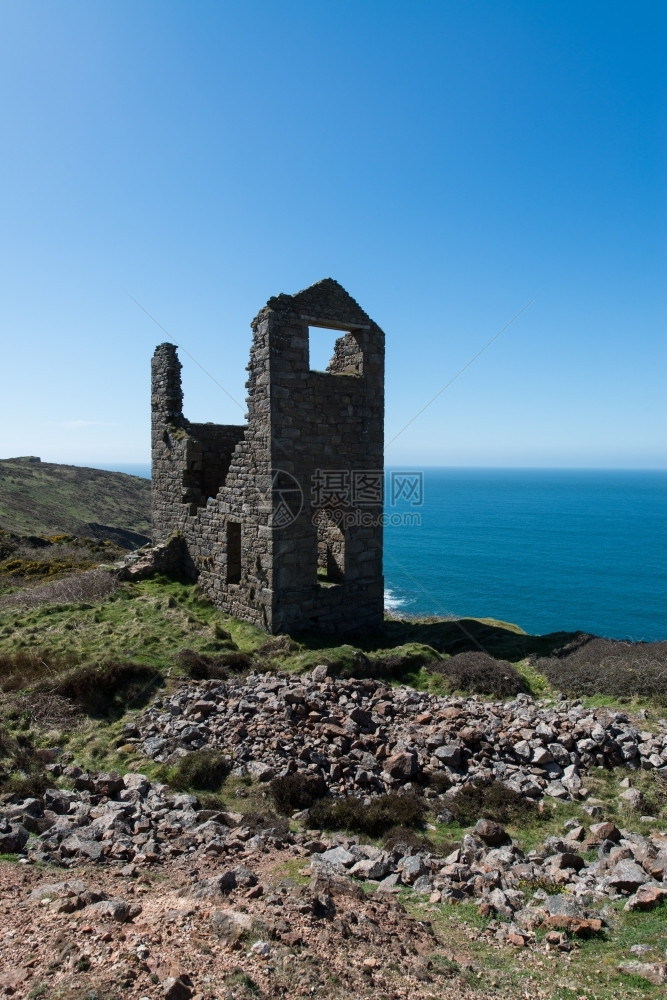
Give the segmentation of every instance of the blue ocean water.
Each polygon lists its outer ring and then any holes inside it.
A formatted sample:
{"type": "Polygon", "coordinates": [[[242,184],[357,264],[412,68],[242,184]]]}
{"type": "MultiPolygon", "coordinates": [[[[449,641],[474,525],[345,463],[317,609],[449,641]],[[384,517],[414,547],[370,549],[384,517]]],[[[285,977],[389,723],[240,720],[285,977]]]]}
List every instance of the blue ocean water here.
{"type": "Polygon", "coordinates": [[[142,478],[151,478],[151,463],[139,463],[97,464],[93,467],[104,470],[122,472],[131,475],[138,476],[142,478]]]}
{"type": "Polygon", "coordinates": [[[385,530],[385,581],[388,605],[397,613],[490,617],[516,623],[532,634],[579,629],[609,637],[652,641],[667,638],[667,471],[428,468],[424,470],[422,507],[400,504],[394,510],[421,512],[421,526],[388,526],[385,530]]]}
{"type": "MultiPolygon", "coordinates": [[[[653,641],[667,638],[667,471],[426,468],[412,495],[409,480],[399,499],[392,505],[391,473],[388,469],[387,512],[389,522],[401,521],[403,514],[418,515],[421,525],[387,523],[384,566],[387,607],[396,613],[489,617],[516,623],[532,634],[579,629],[608,637],[653,641]]],[[[150,465],[115,466],[118,471],[150,477],[150,465]]]]}

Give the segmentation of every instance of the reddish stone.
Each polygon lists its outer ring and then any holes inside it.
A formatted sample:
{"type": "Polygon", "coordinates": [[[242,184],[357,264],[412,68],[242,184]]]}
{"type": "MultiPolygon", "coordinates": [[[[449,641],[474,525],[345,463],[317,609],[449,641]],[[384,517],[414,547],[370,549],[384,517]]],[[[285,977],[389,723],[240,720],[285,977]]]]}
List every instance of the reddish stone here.
{"type": "Polygon", "coordinates": [[[474,727],[466,726],[458,734],[458,738],[465,744],[468,746],[473,746],[479,743],[483,739],[484,735],[481,730],[474,727]]]}
{"type": "Polygon", "coordinates": [[[592,846],[602,843],[605,839],[617,843],[621,838],[621,834],[614,824],[609,821],[605,821],[596,824],[592,824],[586,842],[592,846]]]}
{"type": "Polygon", "coordinates": [[[602,921],[596,918],[588,919],[571,916],[561,915],[550,915],[545,918],[542,924],[542,926],[565,931],[579,937],[586,938],[598,934],[602,931],[602,921]]]}
{"type": "Polygon", "coordinates": [[[651,910],[662,904],[667,896],[667,890],[658,886],[646,885],[642,885],[637,891],[626,903],[624,908],[627,912],[637,910],[644,911],[651,910]]]}
{"type": "Polygon", "coordinates": [[[418,770],[418,762],[415,754],[404,752],[400,752],[388,758],[384,763],[384,770],[394,778],[407,780],[414,776],[418,770]]]}

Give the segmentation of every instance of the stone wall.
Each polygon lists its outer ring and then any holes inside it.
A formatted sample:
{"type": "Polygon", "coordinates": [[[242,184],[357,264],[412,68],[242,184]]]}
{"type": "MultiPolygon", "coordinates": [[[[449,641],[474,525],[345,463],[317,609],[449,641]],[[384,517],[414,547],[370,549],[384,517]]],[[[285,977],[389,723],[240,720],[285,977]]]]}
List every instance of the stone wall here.
{"type": "Polygon", "coordinates": [[[227,612],[272,632],[308,630],[353,633],[380,627],[383,617],[381,491],[355,489],[370,475],[376,484],[383,478],[384,335],[342,287],[329,278],[293,296],[280,295],[269,300],[252,323],[253,335],[247,384],[248,426],[242,427],[190,423],[183,417],[180,366],[174,345],[160,344],[153,359],[152,414],[154,542],[162,542],[176,530],[185,538],[187,567],[213,601],[227,612]],[[341,329],[327,373],[309,369],[309,326],[341,329]],[[338,491],[323,488],[328,481],[342,483],[338,491]]]}

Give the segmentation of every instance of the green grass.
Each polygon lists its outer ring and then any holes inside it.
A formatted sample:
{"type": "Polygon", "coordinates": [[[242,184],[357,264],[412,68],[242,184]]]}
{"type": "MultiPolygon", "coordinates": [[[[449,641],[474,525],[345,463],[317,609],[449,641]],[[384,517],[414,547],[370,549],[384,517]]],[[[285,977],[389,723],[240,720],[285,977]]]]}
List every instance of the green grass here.
{"type": "Polygon", "coordinates": [[[308,885],[310,881],[310,875],[303,875],[303,870],[310,865],[310,858],[290,858],[279,862],[270,872],[270,880],[274,885],[278,885],[286,880],[297,885],[308,885]]]}
{"type": "Polygon", "coordinates": [[[101,654],[107,659],[128,659],[162,668],[171,667],[175,655],[180,649],[191,648],[201,652],[216,652],[230,649],[229,641],[217,637],[216,630],[222,627],[231,632],[234,645],[251,651],[266,641],[266,635],[253,627],[228,618],[199,596],[196,587],[162,579],[152,579],[135,584],[125,583],[105,600],[97,604],[83,602],[76,604],[47,604],[31,609],[11,607],[0,608],[0,653],[31,649],[78,658],[82,661],[97,659],[101,654]]]}
{"type": "MultiPolygon", "coordinates": [[[[537,931],[538,947],[518,950],[506,944],[497,947],[492,936],[485,936],[491,919],[481,916],[475,903],[452,905],[426,903],[423,896],[406,889],[398,897],[412,917],[431,922],[437,938],[445,947],[444,960],[451,962],[455,954],[459,965],[473,964],[473,976],[470,980],[484,996],[520,997],[528,996],[542,1000],[579,1000],[584,996],[589,1000],[632,1000],[638,998],[657,1000],[664,997],[664,988],[656,986],[637,976],[618,973],[618,965],[636,958],[629,947],[642,942],[655,948],[642,961],[660,962],[663,956],[664,942],[665,912],[658,910],[648,913],[623,913],[621,903],[614,905],[608,918],[611,924],[608,934],[586,940],[573,939],[573,948],[569,955],[547,952],[543,945],[544,933],[537,931]]],[[[443,960],[443,952],[438,948],[428,957],[436,964],[443,960]]]]}
{"type": "Polygon", "coordinates": [[[262,991],[258,984],[247,974],[239,968],[225,976],[225,985],[234,991],[227,995],[240,999],[247,996],[249,998],[262,996],[262,991]]]}
{"type": "Polygon", "coordinates": [[[64,465],[7,459],[0,461],[0,522],[5,530],[22,535],[52,534],[57,531],[90,536],[93,531],[91,525],[108,526],[112,529],[105,537],[114,537],[114,527],[119,541],[129,532],[150,536],[150,480],[114,472],[64,465]]]}
{"type": "MultiPolygon", "coordinates": [[[[179,651],[187,649],[211,655],[237,650],[255,656],[256,666],[301,674],[321,663],[327,663],[338,676],[374,676],[392,683],[404,683],[435,693],[447,692],[446,680],[428,669],[442,658],[439,650],[417,639],[406,641],[396,622],[387,622],[387,632],[368,638],[358,646],[337,643],[335,639],[300,637],[299,641],[270,639],[258,629],[222,613],[201,595],[197,586],[156,578],[136,583],[125,583],[104,600],[46,604],[34,608],[0,607],[0,652],[36,651],[87,661],[103,655],[107,659],[129,659],[179,673],[174,661],[179,651]]],[[[407,623],[407,630],[423,628],[407,623]]]]}

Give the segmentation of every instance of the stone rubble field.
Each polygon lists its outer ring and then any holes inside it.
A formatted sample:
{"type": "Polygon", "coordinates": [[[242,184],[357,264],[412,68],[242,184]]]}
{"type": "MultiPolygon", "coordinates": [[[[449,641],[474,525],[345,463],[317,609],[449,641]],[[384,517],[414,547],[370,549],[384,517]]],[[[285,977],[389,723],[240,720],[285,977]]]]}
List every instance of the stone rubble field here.
{"type": "MultiPolygon", "coordinates": [[[[506,948],[534,950],[541,946],[566,956],[578,940],[605,932],[605,905],[622,900],[626,911],[652,910],[667,897],[667,834],[642,835],[618,828],[590,798],[586,783],[589,768],[626,766],[624,802],[641,811],[641,793],[631,786],[633,770],[667,771],[667,721],[658,735],[638,729],[620,712],[586,709],[577,702],[546,706],[522,694],[509,703],[434,696],[369,680],[333,679],[324,665],[299,679],[262,675],[181,685],[172,696],[159,697],[123,731],[124,746],[167,765],[200,748],[217,748],[227,754],[232,776],[263,784],[296,772],[321,775],[331,796],[373,797],[389,791],[422,792],[440,823],[449,823],[459,790],[471,782],[499,781],[539,804],[543,798],[581,801],[586,823],[570,820],[561,833],[524,855],[499,823],[481,818],[447,857],[408,843],[382,848],[349,836],[307,829],[307,813],[273,823],[230,810],[201,809],[195,795],[179,794],[139,773],[89,773],[74,764],[50,764],[54,782],[42,799],[7,797],[0,804],[0,853],[17,853],[24,864],[3,866],[4,937],[0,953],[0,994],[27,997],[31,983],[69,984],[88,976],[133,998],[215,998],[252,995],[239,991],[248,976],[262,996],[313,996],[319,989],[346,998],[372,987],[381,998],[477,996],[456,972],[438,973],[430,957],[437,952],[456,962],[427,920],[412,920],[396,896],[407,888],[426,903],[473,903],[490,921],[483,933],[506,948]],[[70,791],[54,785],[58,777],[70,784],[70,791]]],[[[639,953],[623,969],[658,985],[667,982],[667,963],[639,953]]]]}

